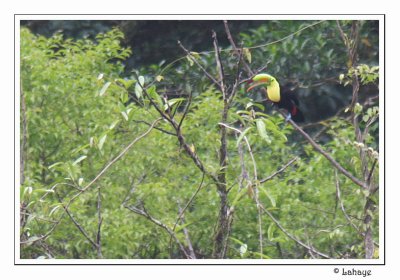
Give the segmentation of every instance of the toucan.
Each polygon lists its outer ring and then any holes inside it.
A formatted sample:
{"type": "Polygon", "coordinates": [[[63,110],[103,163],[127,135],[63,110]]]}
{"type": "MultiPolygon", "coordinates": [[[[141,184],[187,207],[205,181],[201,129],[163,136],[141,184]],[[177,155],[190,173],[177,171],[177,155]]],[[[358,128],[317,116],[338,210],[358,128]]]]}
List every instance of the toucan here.
{"type": "Polygon", "coordinates": [[[277,80],[272,76],[268,74],[262,73],[256,75],[252,78],[247,81],[250,85],[247,90],[247,92],[258,86],[264,86],[266,90],[266,94],[268,99],[274,104],[276,104],[279,108],[283,108],[287,110],[288,114],[286,120],[292,119],[296,122],[304,122],[304,116],[302,112],[298,109],[299,102],[295,94],[291,91],[289,87],[282,87],[282,91],[277,80]]]}

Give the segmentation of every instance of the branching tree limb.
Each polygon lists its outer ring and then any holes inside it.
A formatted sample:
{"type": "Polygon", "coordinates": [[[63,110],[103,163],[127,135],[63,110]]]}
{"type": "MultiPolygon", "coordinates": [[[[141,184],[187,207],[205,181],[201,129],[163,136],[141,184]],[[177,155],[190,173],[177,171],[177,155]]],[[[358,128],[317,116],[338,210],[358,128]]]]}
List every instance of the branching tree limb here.
{"type": "MultiPolygon", "coordinates": [[[[192,195],[189,200],[184,207],[183,209],[179,208],[179,214],[173,227],[172,230],[173,231],[175,232],[176,227],[179,222],[187,209],[193,202],[195,198],[203,186],[205,175],[206,174],[202,173],[202,177],[201,181],[199,185],[195,191],[192,195]]],[[[171,238],[170,240],[170,252],[172,247],[171,244],[172,239],[171,238]]],[[[172,238],[172,236],[170,237],[172,238]]]]}
{"type": "Polygon", "coordinates": [[[125,208],[135,213],[144,217],[151,222],[165,230],[168,234],[174,238],[184,256],[189,259],[191,258],[189,253],[187,252],[185,248],[179,240],[174,231],[171,229],[166,225],[149,214],[145,207],[144,206],[143,202],[139,202],[141,207],[141,208],[136,207],[128,205],[125,202],[123,205],[125,208]]]}
{"type": "Polygon", "coordinates": [[[92,244],[94,248],[98,249],[98,245],[89,235],[84,229],[73,216],[69,210],[63,203],[62,199],[61,198],[58,194],[56,190],[55,193],[57,197],[57,198],[62,205],[62,208],[63,206],[65,212],[73,223],[87,240],[92,244]]]}

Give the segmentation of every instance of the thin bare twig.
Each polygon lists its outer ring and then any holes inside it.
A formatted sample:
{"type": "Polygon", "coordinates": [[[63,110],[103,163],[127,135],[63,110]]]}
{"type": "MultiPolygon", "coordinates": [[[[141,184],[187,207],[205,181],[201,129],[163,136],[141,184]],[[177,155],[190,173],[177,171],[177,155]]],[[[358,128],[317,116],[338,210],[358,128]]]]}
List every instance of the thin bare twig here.
{"type": "MultiPolygon", "coordinates": [[[[189,253],[191,259],[195,259],[197,258],[194,250],[193,247],[189,234],[189,232],[186,226],[184,227],[183,228],[183,233],[184,233],[189,253]]],[[[186,223],[185,220],[184,215],[182,215],[180,219],[182,224],[184,225],[186,223]]],[[[182,212],[182,210],[179,206],[179,211],[182,212]]]]}
{"type": "MultiPolygon", "coordinates": [[[[199,185],[186,204],[183,209],[179,209],[179,214],[174,225],[172,229],[173,232],[175,232],[176,227],[178,223],[181,219],[185,212],[192,203],[199,192],[203,186],[204,179],[205,177],[205,173],[202,173],[202,177],[201,181],[199,185]]],[[[170,240],[170,249],[172,248],[171,243],[172,239],[171,238],[170,240]]],[[[170,237],[172,238],[172,236],[170,237]]]]}
{"type": "Polygon", "coordinates": [[[218,45],[217,35],[214,30],[212,33],[213,43],[215,51],[215,58],[219,75],[219,86],[221,90],[223,97],[224,102],[227,102],[228,98],[227,100],[225,85],[225,77],[224,70],[220,54],[219,46],[218,45]]]}
{"type": "Polygon", "coordinates": [[[287,231],[273,215],[261,205],[260,206],[264,213],[266,213],[279,229],[288,237],[294,241],[301,246],[314,253],[324,258],[328,259],[332,258],[330,256],[324,253],[320,252],[312,247],[307,245],[298,239],[293,235],[287,231]]]}
{"type": "Polygon", "coordinates": [[[276,172],[261,180],[260,179],[260,183],[264,183],[268,181],[273,179],[275,177],[281,173],[296,161],[300,158],[296,157],[290,160],[290,161],[277,171],[276,172]]]}
{"type": "Polygon", "coordinates": [[[186,106],[185,106],[183,114],[179,122],[178,126],[178,130],[180,130],[184,120],[189,110],[192,100],[192,95],[193,95],[191,91],[189,92],[189,96],[186,106]]]}
{"type": "MultiPolygon", "coordinates": [[[[247,146],[250,156],[252,160],[253,166],[253,170],[254,180],[257,181],[258,179],[257,171],[257,167],[253,152],[250,144],[246,136],[244,136],[243,139],[245,142],[247,146]]],[[[238,129],[221,122],[218,123],[218,124],[225,127],[235,131],[239,133],[240,133],[243,132],[238,129]]]]}
{"type": "Polygon", "coordinates": [[[179,240],[173,230],[171,229],[166,225],[160,221],[156,219],[148,213],[143,204],[142,202],[142,209],[124,204],[123,206],[127,209],[135,213],[144,217],[156,225],[164,229],[168,234],[172,236],[178,245],[181,251],[185,256],[186,258],[190,259],[190,255],[187,253],[185,248],[179,240]]]}
{"type": "Polygon", "coordinates": [[[66,212],[64,211],[61,215],[59,219],[55,222],[49,231],[45,234],[32,240],[32,239],[25,240],[20,242],[21,245],[25,244],[29,244],[38,242],[38,241],[46,239],[49,236],[53,233],[56,228],[61,222],[66,212]]]}
{"type": "Polygon", "coordinates": [[[367,184],[370,185],[371,185],[371,178],[375,168],[376,164],[378,161],[379,160],[375,159],[369,172],[369,174],[367,178],[367,184]]]}
{"type": "Polygon", "coordinates": [[[292,120],[290,118],[289,122],[313,147],[316,150],[321,154],[339,171],[360,187],[365,188],[366,188],[365,182],[362,181],[353,175],[347,170],[340,165],[330,154],[323,150],[321,146],[320,146],[305,132],[292,120]]]}
{"type": "Polygon", "coordinates": [[[151,125],[148,130],[139,136],[137,137],[130,143],[113,159],[96,175],[96,177],[83,188],[82,188],[78,194],[71,198],[68,204],[69,205],[80,195],[93,185],[98,179],[102,177],[107,170],[120,159],[128,152],[131,147],[146,136],[152,131],[154,127],[161,119],[162,118],[157,118],[151,125]]]}
{"type": "MultiPolygon", "coordinates": [[[[168,131],[158,127],[154,127],[154,129],[158,130],[164,133],[169,135],[176,136],[176,134],[172,132],[168,131]]],[[[139,123],[143,123],[149,126],[151,126],[151,123],[141,120],[131,120],[134,122],[139,123]]]]}
{"type": "Polygon", "coordinates": [[[245,67],[247,72],[252,74],[250,75],[253,75],[254,74],[252,70],[248,64],[247,63],[242,57],[243,50],[241,49],[239,50],[236,46],[235,41],[234,41],[229,28],[227,20],[224,20],[224,24],[225,30],[228,40],[230,43],[234,51],[239,58],[239,61],[241,61],[245,67]]]}
{"type": "Polygon", "coordinates": [[[349,216],[346,211],[344,207],[343,200],[342,202],[341,196],[340,185],[338,175],[336,170],[335,169],[336,187],[336,195],[342,211],[346,219],[349,223],[358,233],[362,235],[362,234],[358,227],[354,224],[349,216]]]}
{"type": "Polygon", "coordinates": [[[69,210],[63,203],[62,199],[61,198],[55,190],[55,192],[56,196],[67,214],[71,220],[78,229],[84,236],[93,246],[94,248],[98,249],[98,244],[92,240],[92,239],[84,229],[77,221],[73,216],[69,210]]]}
{"type": "MultiPolygon", "coordinates": [[[[341,209],[343,214],[348,222],[356,231],[359,235],[365,238],[365,233],[360,230],[352,221],[350,216],[347,213],[344,206],[343,201],[341,198],[340,184],[339,181],[338,175],[336,170],[335,169],[336,187],[336,195],[341,209]]],[[[374,245],[378,247],[379,247],[379,244],[377,242],[373,241],[374,245]]]]}
{"type": "Polygon", "coordinates": [[[197,60],[196,57],[193,56],[191,52],[186,49],[181,43],[182,42],[178,41],[178,44],[181,48],[187,55],[202,71],[218,88],[222,91],[220,83],[211,75],[209,73],[197,60]]]}

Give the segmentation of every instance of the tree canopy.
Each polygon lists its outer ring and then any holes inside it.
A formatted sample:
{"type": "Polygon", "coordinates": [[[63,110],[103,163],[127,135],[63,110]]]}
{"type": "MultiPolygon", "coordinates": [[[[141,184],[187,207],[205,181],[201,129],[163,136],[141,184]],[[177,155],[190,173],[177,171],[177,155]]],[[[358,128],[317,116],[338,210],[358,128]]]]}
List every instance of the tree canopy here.
{"type": "MultiPolygon", "coordinates": [[[[277,20],[246,22],[174,22],[130,21],[110,22],[118,26],[112,28],[103,22],[93,22],[90,35],[74,34],[64,35],[63,30],[36,36],[32,31],[40,23],[28,21],[21,29],[21,89],[20,230],[21,258],[106,259],[187,259],[214,258],[246,259],[379,258],[379,85],[379,37],[377,21],[292,21],[277,20]],[[275,107],[265,98],[265,92],[246,93],[247,82],[255,73],[269,72],[284,86],[290,87],[298,97],[307,122],[297,124],[293,120],[285,121],[286,112],[275,107]],[[157,36],[150,36],[158,24],[166,24],[157,36]]],[[[46,22],[45,27],[59,24],[46,22]]],[[[83,24],[78,21],[69,24],[83,24]]]]}

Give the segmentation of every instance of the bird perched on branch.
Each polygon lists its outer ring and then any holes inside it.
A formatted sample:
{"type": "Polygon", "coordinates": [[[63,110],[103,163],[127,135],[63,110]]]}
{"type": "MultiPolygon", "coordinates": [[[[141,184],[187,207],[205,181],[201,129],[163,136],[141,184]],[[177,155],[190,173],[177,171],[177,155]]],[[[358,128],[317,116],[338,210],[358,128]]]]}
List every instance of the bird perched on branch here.
{"type": "Polygon", "coordinates": [[[279,84],[277,80],[272,76],[268,74],[258,74],[248,81],[250,85],[246,92],[248,92],[254,88],[259,86],[263,86],[265,88],[267,97],[272,103],[277,105],[279,108],[283,108],[287,110],[288,114],[286,120],[292,119],[296,122],[304,122],[304,116],[302,112],[298,109],[299,102],[295,94],[290,89],[285,87],[281,89],[279,84]]]}

